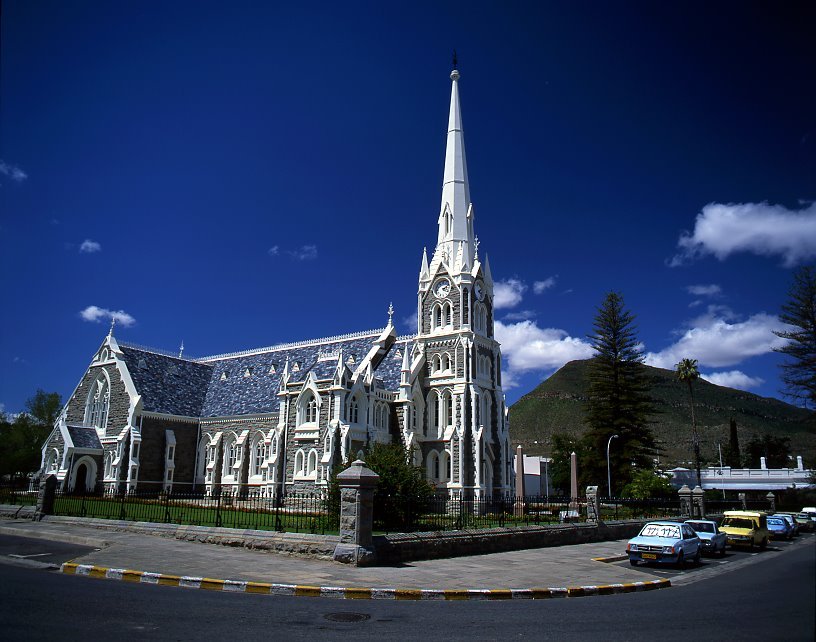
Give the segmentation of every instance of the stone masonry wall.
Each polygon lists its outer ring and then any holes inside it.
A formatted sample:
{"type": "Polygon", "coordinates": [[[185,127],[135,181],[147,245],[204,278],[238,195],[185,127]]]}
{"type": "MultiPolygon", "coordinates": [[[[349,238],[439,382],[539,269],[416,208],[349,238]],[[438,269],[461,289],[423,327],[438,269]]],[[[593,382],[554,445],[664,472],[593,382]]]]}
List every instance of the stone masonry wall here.
{"type": "Polygon", "coordinates": [[[106,431],[106,436],[116,436],[127,424],[130,405],[130,399],[117,367],[111,363],[106,365],[90,367],[83,377],[78,387],[68,403],[66,420],[68,424],[83,425],[85,418],[85,408],[89,392],[93,383],[101,373],[102,369],[106,371],[110,380],[110,401],[106,431]]]}
{"type": "Polygon", "coordinates": [[[392,564],[417,560],[446,558],[507,551],[624,539],[634,537],[648,520],[634,520],[630,521],[601,524],[568,524],[547,526],[492,529],[433,533],[396,534],[374,537],[374,546],[376,550],[377,564],[392,564]]]}
{"type": "Polygon", "coordinates": [[[143,418],[142,423],[142,443],[140,451],[140,468],[139,479],[147,481],[162,481],[164,476],[164,465],[167,445],[165,430],[173,430],[176,439],[174,481],[178,483],[192,483],[196,456],[196,443],[198,431],[198,424],[154,418],[143,418]]]}

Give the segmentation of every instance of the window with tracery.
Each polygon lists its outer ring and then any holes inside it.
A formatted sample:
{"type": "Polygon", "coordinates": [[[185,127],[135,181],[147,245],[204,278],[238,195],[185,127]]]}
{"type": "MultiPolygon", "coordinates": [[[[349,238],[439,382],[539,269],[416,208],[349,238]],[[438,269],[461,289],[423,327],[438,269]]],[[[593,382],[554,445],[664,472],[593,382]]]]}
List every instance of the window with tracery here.
{"type": "Polygon", "coordinates": [[[107,422],[110,399],[110,392],[107,379],[104,375],[100,375],[93,383],[86,403],[85,418],[85,425],[97,428],[105,428],[107,422]]]}

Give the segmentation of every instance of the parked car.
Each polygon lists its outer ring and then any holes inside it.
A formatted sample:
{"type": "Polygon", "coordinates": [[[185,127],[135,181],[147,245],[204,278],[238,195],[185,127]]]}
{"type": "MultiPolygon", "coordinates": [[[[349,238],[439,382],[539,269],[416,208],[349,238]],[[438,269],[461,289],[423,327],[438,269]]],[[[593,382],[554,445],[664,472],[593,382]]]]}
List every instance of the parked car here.
{"type": "Polygon", "coordinates": [[[792,530],[792,536],[799,536],[799,525],[796,521],[794,515],[789,513],[774,513],[773,517],[780,517],[786,520],[790,526],[792,530]]]}
{"type": "Polygon", "coordinates": [[[716,522],[709,520],[686,520],[686,524],[690,525],[701,541],[702,549],[702,554],[708,554],[725,556],[727,535],[719,530],[716,522]]]}
{"type": "Polygon", "coordinates": [[[792,529],[786,520],[780,516],[769,516],[766,521],[768,530],[771,538],[788,539],[792,539],[792,529]]]}
{"type": "Polygon", "coordinates": [[[799,512],[795,517],[801,531],[806,532],[813,532],[816,528],[816,523],[811,517],[809,513],[805,512],[799,512]]]}
{"type": "Polygon", "coordinates": [[[645,524],[638,535],[627,543],[627,551],[631,565],[636,566],[638,562],[674,564],[681,567],[691,560],[695,564],[699,564],[702,550],[701,540],[689,525],[668,521],[656,521],[645,524]]]}
{"type": "Polygon", "coordinates": [[[767,545],[770,536],[767,527],[767,514],[763,512],[747,511],[725,511],[723,521],[719,529],[726,533],[728,544],[732,546],[747,546],[751,548],[758,544],[763,550],[767,545]]]}

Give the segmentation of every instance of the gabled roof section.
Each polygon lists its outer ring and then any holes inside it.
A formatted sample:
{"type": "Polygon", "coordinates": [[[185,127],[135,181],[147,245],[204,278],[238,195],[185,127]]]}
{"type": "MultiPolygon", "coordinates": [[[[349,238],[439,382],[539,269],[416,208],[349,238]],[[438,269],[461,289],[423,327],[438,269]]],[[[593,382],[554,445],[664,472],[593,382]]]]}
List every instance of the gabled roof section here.
{"type": "Polygon", "coordinates": [[[67,425],[66,427],[75,448],[92,449],[96,449],[101,450],[102,448],[96,429],[92,427],[88,427],[71,425],[67,425]]]}
{"type": "Polygon", "coordinates": [[[122,343],[119,346],[131,377],[138,393],[142,398],[144,411],[183,416],[197,417],[201,415],[208,384],[211,378],[213,366],[156,352],[122,343]]]}

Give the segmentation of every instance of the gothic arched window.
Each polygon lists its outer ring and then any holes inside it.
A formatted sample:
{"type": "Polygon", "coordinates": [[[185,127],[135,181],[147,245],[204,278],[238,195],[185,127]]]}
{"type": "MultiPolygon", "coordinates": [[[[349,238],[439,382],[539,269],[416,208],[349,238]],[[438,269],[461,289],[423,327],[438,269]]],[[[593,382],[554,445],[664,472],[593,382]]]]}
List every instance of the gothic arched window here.
{"type": "Polygon", "coordinates": [[[262,465],[265,458],[266,452],[265,444],[263,435],[259,433],[255,438],[252,444],[251,450],[252,456],[252,467],[251,474],[254,476],[260,476],[262,473],[262,465]]]}
{"type": "Polygon", "coordinates": [[[314,393],[310,390],[304,393],[299,402],[298,414],[300,424],[316,424],[318,419],[318,401],[314,393]]]}
{"type": "Polygon", "coordinates": [[[100,429],[104,429],[107,423],[110,398],[110,391],[107,378],[103,373],[96,379],[92,385],[87,399],[85,413],[85,425],[100,429]]]}
{"type": "Polygon", "coordinates": [[[294,475],[301,477],[305,475],[305,454],[303,450],[299,449],[295,455],[294,466],[294,475]]]}

